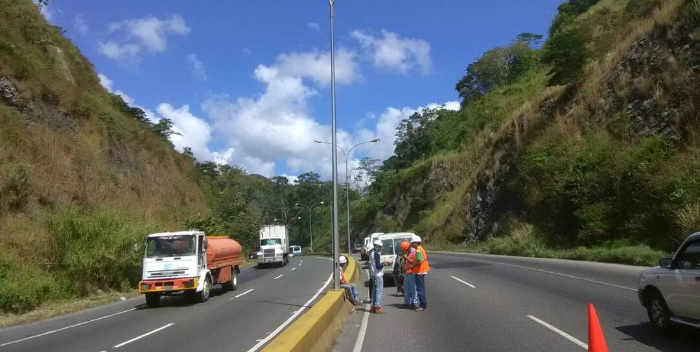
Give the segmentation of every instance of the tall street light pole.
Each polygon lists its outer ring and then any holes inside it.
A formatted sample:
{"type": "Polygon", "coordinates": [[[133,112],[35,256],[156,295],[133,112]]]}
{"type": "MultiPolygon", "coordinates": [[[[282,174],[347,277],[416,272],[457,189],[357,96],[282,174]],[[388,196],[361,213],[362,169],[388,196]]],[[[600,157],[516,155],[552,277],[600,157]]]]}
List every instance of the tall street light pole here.
{"type": "Polygon", "coordinates": [[[330,33],[331,55],[331,78],[332,100],[332,144],[333,148],[332,159],[333,200],[333,237],[334,241],[333,246],[333,266],[334,290],[340,290],[339,273],[339,242],[338,217],[337,170],[337,152],[336,148],[337,144],[336,137],[336,98],[335,75],[334,39],[334,4],[336,0],[328,0],[330,12],[330,33]]]}
{"type": "MultiPolygon", "coordinates": [[[[368,141],[362,142],[355,145],[350,148],[347,153],[339,146],[335,146],[343,153],[345,157],[345,165],[346,187],[346,206],[347,212],[346,216],[347,220],[347,239],[348,253],[352,253],[351,249],[350,228],[350,223],[349,190],[350,185],[349,182],[349,174],[348,169],[349,157],[352,150],[357,147],[364,144],[381,142],[380,138],[368,141]]],[[[332,144],[330,143],[318,140],[314,140],[315,143],[324,144],[332,144]]]]}
{"type": "Polygon", "coordinates": [[[295,207],[303,206],[306,207],[309,213],[309,232],[311,248],[311,253],[313,253],[313,243],[312,224],[312,214],[311,207],[307,205],[299,203],[297,203],[296,202],[295,207]]]}

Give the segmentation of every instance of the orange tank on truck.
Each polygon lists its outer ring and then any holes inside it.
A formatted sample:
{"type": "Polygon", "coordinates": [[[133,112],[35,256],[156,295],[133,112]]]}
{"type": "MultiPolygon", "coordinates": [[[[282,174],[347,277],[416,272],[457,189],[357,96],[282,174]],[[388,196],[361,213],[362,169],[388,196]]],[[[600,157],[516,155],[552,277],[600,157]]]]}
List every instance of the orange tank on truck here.
{"type": "Polygon", "coordinates": [[[218,263],[231,261],[232,260],[240,259],[242,251],[241,245],[236,241],[228,237],[220,236],[207,236],[208,246],[206,251],[207,257],[207,264],[210,268],[217,266],[218,263]]]}
{"type": "Polygon", "coordinates": [[[225,236],[206,236],[202,231],[182,231],[151,234],[146,238],[142,279],[139,284],[139,292],[145,294],[148,307],[158,307],[162,295],[185,295],[192,299],[202,302],[208,300],[211,287],[219,283],[224,291],[236,290],[238,285],[238,277],[242,264],[242,248],[238,242],[225,236]]]}

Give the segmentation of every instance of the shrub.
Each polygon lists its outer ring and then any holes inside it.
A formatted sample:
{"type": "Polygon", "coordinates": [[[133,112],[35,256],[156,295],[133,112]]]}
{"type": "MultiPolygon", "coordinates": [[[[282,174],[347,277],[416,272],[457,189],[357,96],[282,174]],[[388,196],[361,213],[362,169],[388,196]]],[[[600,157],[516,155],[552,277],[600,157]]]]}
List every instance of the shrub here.
{"type": "Polygon", "coordinates": [[[115,290],[122,290],[135,285],[140,278],[141,253],[134,250],[134,245],[140,243],[149,231],[147,226],[139,225],[110,211],[85,211],[71,208],[47,215],[45,220],[54,248],[55,261],[60,266],[56,275],[65,279],[73,293],[79,296],[84,296],[98,289],[115,290]]]}
{"type": "Polygon", "coordinates": [[[573,29],[555,33],[545,44],[542,59],[544,63],[551,66],[549,85],[562,85],[577,81],[582,74],[589,55],[585,40],[577,31],[573,29]]]}

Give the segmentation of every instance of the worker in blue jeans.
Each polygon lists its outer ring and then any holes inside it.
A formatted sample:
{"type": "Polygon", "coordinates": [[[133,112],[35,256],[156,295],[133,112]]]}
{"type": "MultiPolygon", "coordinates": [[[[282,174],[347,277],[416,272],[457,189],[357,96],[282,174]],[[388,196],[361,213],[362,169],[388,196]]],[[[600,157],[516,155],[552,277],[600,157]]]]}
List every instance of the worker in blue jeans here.
{"type": "Polygon", "coordinates": [[[383,283],[383,269],[384,265],[389,265],[388,262],[381,262],[382,241],[377,240],[373,243],[375,248],[370,259],[370,277],[374,284],[374,292],[372,302],[372,311],[377,314],[383,314],[386,312],[382,309],[383,283]]]}

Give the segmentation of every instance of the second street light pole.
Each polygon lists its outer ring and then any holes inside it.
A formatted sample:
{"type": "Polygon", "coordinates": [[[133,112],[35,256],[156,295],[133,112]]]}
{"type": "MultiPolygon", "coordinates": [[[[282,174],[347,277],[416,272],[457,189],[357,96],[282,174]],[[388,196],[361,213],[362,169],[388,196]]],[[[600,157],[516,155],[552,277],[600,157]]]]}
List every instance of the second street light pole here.
{"type": "Polygon", "coordinates": [[[332,105],[332,145],[333,149],[332,158],[333,201],[332,209],[333,215],[333,266],[334,290],[340,290],[339,273],[339,244],[338,215],[337,168],[336,113],[336,103],[335,72],[334,41],[334,4],[336,0],[328,0],[330,8],[330,33],[331,55],[331,71],[332,105]]]}
{"type": "MultiPolygon", "coordinates": [[[[350,154],[353,149],[361,145],[371,143],[376,143],[382,141],[379,139],[372,140],[359,143],[351,147],[347,153],[339,146],[337,146],[337,149],[341,150],[341,151],[345,157],[345,165],[346,187],[346,208],[347,212],[346,216],[347,222],[347,237],[348,253],[352,253],[351,248],[350,223],[349,190],[350,184],[348,167],[349,159],[350,154]]],[[[332,144],[330,143],[318,140],[314,140],[315,143],[324,144],[332,144]]]]}

